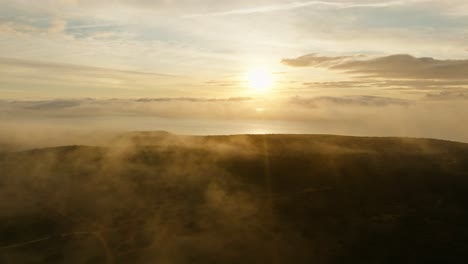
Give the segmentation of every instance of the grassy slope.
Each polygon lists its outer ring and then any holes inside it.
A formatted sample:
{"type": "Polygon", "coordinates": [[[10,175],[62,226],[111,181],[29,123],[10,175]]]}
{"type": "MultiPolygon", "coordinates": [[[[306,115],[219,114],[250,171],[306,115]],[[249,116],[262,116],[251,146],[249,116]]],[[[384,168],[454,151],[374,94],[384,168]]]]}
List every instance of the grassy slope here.
{"type": "Polygon", "coordinates": [[[133,133],[120,138],[109,148],[72,146],[3,154],[0,159],[0,263],[270,263],[466,263],[468,255],[468,144],[426,139],[368,138],[315,135],[272,135],[199,137],[177,136],[161,133],[133,133]]]}

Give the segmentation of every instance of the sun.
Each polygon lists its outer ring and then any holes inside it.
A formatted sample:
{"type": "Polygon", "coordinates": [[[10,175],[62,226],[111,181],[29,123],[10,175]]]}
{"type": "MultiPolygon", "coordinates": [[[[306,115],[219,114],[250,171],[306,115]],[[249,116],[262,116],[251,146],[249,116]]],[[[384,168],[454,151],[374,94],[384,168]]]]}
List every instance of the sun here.
{"type": "Polygon", "coordinates": [[[271,73],[264,68],[257,67],[250,70],[247,74],[248,86],[252,89],[253,89],[257,92],[263,93],[267,91],[272,87],[273,83],[273,77],[271,73]]]}

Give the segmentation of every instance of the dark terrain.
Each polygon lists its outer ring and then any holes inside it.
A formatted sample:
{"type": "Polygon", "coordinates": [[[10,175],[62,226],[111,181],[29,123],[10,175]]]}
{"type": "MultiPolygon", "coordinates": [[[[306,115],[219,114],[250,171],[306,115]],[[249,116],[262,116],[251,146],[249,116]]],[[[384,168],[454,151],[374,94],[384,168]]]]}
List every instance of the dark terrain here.
{"type": "Polygon", "coordinates": [[[288,263],[468,263],[468,144],[428,139],[388,138],[369,138],[317,135],[252,135],[195,137],[146,132],[122,135],[107,147],[69,146],[0,153],[0,263],[288,263]]]}

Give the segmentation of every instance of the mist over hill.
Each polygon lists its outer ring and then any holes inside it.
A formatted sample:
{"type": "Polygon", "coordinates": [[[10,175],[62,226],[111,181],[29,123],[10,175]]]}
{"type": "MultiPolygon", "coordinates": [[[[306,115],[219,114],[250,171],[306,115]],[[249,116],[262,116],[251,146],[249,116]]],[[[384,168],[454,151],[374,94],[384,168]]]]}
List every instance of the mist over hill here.
{"type": "Polygon", "coordinates": [[[468,144],[430,139],[353,137],[322,135],[247,135],[225,136],[183,136],[160,132],[135,132],[112,137],[105,144],[77,145],[21,150],[16,146],[4,147],[0,159],[0,263],[465,263],[468,258],[468,144]]]}

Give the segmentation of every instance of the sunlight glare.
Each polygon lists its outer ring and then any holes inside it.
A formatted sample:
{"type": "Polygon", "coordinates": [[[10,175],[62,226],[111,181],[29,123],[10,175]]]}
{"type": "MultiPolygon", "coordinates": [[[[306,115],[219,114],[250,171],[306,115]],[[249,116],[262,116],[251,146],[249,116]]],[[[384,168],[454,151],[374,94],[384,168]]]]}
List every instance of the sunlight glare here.
{"type": "Polygon", "coordinates": [[[249,87],[253,89],[257,92],[259,92],[263,93],[270,89],[273,84],[273,79],[272,74],[265,69],[263,68],[254,68],[248,72],[247,77],[249,87]]]}

